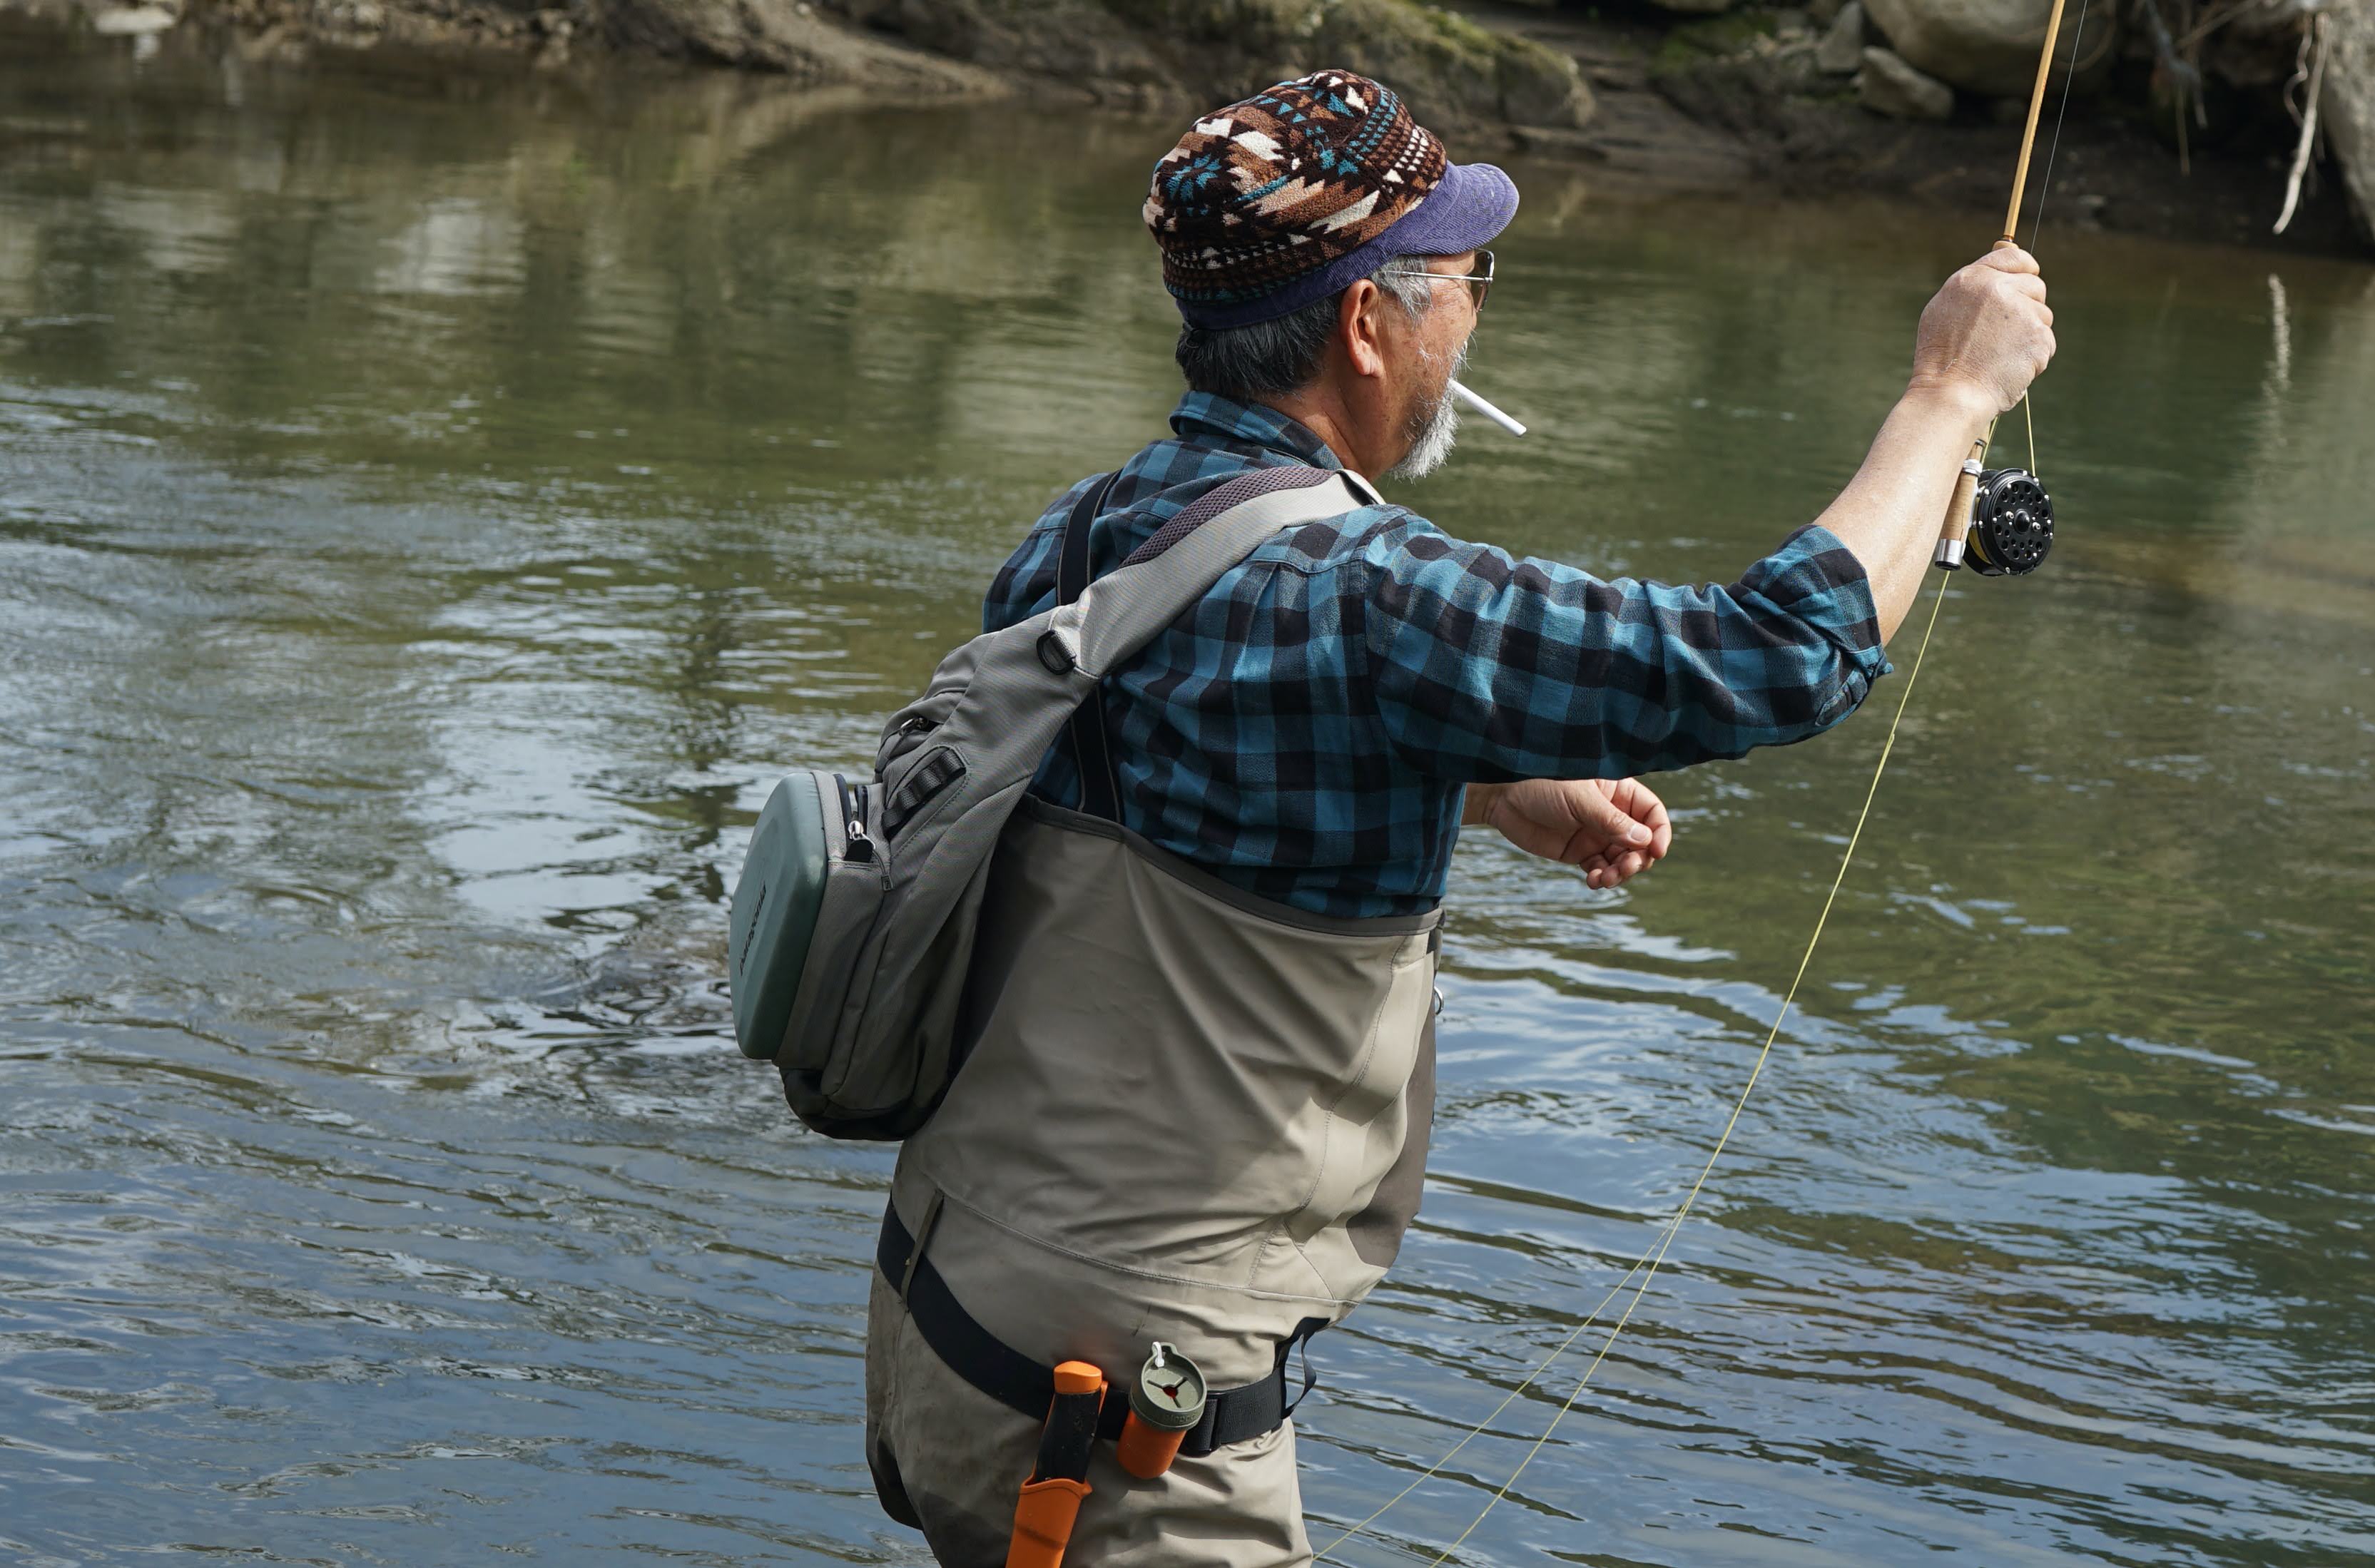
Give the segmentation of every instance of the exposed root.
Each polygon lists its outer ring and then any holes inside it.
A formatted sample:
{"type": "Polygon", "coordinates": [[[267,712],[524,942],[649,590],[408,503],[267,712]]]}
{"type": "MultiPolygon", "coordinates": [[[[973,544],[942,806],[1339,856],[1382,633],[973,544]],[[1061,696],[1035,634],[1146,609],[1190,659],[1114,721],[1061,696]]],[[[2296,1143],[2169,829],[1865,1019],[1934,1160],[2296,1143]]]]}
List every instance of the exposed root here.
{"type": "MultiPolygon", "coordinates": [[[[2311,164],[2318,126],[2319,104],[2329,48],[2325,16],[2322,12],[2312,18],[2303,38],[2302,49],[2309,61],[2306,73],[2305,104],[2299,112],[2301,130],[2289,171],[2282,211],[2275,223],[2274,232],[2280,234],[2286,230],[2296,211],[2305,178],[2311,164]]],[[[2298,70],[2286,88],[2302,79],[2298,70]]]]}

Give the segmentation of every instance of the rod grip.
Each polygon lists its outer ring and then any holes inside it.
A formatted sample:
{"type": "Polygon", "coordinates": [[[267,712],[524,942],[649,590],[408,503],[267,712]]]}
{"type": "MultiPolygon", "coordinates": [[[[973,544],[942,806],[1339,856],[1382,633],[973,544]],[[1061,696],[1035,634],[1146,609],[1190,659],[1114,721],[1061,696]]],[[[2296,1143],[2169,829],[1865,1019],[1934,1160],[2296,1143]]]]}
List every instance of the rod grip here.
{"type": "Polygon", "coordinates": [[[1059,1568],[1083,1499],[1092,1491],[1086,1478],[1106,1385],[1101,1370],[1089,1362],[1067,1361],[1054,1369],[1054,1393],[1041,1435],[1033,1474],[1020,1489],[1007,1562],[1008,1568],[1059,1568]]]}
{"type": "Polygon", "coordinates": [[[1932,564],[1944,571],[1957,570],[1963,562],[1965,542],[1972,519],[1978,482],[1986,448],[1985,440],[1975,441],[1970,454],[1961,469],[1943,522],[1932,564]]]}

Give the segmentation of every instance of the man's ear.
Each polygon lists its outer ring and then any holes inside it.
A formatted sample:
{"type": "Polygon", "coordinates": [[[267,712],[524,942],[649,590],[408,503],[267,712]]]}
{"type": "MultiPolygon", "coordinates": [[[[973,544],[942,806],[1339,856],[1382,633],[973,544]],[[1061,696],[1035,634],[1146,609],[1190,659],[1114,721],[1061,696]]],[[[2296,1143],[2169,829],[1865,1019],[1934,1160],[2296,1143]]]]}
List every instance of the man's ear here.
{"type": "Polygon", "coordinates": [[[1365,378],[1377,378],[1385,373],[1385,360],[1379,337],[1378,304],[1381,293],[1371,280],[1361,279],[1345,289],[1340,303],[1338,338],[1345,348],[1348,363],[1354,374],[1365,378]]]}

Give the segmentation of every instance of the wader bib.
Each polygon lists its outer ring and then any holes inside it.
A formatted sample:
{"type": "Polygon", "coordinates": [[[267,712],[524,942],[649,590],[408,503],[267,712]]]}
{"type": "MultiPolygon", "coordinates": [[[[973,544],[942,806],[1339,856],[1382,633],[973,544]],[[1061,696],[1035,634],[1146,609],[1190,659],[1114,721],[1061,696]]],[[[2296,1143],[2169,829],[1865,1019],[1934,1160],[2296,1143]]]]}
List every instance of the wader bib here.
{"type": "Polygon", "coordinates": [[[960,1023],[964,1061],[933,1118],[903,1144],[878,1256],[868,1347],[868,1449],[886,1509],[922,1528],[941,1562],[976,1568],[1002,1562],[1058,1362],[1090,1361],[1119,1389],[1159,1338],[1194,1359],[1214,1396],[1167,1475],[1133,1480],[1099,1444],[1067,1564],[1294,1564],[1307,1559],[1287,1414],[1290,1351],[1355,1306],[1389,1267],[1420,1197],[1434,1096],[1433,1008],[1438,915],[1353,921],[1309,914],[1235,890],[1102,817],[1025,798],[1005,827],[990,867],[960,1023]]]}

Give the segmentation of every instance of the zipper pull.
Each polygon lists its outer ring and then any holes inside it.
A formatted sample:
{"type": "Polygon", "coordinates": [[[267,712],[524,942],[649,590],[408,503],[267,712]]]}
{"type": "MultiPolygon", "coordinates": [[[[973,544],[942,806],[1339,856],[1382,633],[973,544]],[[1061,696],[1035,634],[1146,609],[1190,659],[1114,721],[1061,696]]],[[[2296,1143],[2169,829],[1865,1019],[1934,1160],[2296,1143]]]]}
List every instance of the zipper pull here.
{"type": "Polygon", "coordinates": [[[835,774],[834,779],[840,800],[845,824],[845,862],[869,863],[875,859],[873,845],[863,820],[866,805],[866,792],[863,786],[853,787],[843,775],[835,774]]]}

